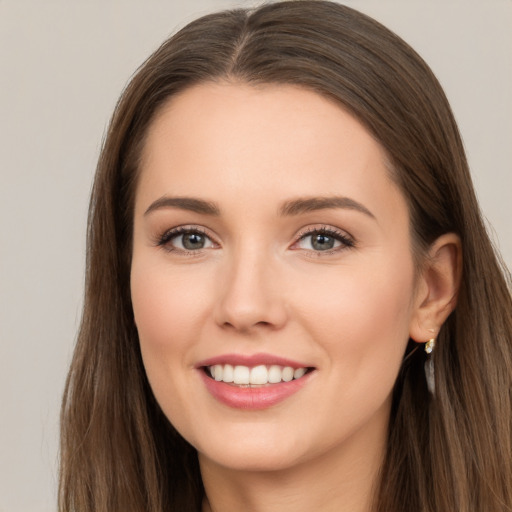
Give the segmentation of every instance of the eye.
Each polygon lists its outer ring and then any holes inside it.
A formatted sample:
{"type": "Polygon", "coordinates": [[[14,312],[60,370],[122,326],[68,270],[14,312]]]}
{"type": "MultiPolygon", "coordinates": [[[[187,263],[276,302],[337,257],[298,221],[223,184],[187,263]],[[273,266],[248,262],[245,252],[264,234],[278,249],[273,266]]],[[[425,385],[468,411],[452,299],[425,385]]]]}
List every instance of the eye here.
{"type": "Polygon", "coordinates": [[[179,227],[166,231],[158,241],[157,245],[161,246],[170,251],[193,252],[215,247],[214,243],[209,236],[197,228],[179,227]]]}
{"type": "Polygon", "coordinates": [[[345,234],[332,228],[321,228],[319,229],[313,229],[301,234],[299,240],[294,244],[294,248],[318,252],[334,252],[349,247],[354,247],[354,241],[345,234]]]}

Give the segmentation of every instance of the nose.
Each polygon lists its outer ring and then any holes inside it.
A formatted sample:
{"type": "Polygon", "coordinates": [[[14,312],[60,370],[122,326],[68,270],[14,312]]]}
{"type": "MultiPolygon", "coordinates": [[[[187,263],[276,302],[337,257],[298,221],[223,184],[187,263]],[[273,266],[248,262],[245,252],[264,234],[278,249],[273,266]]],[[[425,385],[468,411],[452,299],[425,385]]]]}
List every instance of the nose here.
{"type": "Polygon", "coordinates": [[[272,258],[253,248],[245,251],[240,250],[237,254],[232,256],[219,277],[219,291],[215,317],[218,325],[224,329],[229,329],[243,333],[249,333],[263,329],[277,330],[283,327],[287,320],[287,309],[283,286],[281,286],[282,276],[272,258]]]}

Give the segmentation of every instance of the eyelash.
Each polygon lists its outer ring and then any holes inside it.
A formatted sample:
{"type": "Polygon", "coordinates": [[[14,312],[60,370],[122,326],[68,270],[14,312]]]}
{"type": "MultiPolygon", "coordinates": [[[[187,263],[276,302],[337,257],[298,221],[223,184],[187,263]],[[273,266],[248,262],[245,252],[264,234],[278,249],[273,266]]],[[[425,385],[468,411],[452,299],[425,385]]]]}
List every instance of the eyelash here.
{"type": "Polygon", "coordinates": [[[347,249],[354,248],[356,245],[355,240],[346,234],[346,233],[331,227],[325,226],[320,228],[316,227],[307,228],[298,235],[298,240],[293,244],[295,245],[309,237],[316,235],[325,235],[331,237],[342,245],[329,250],[319,251],[310,250],[309,252],[316,257],[321,257],[327,255],[331,255],[347,249]]]}
{"type": "MultiPolygon", "coordinates": [[[[320,228],[316,227],[307,228],[298,234],[297,239],[293,244],[292,247],[309,237],[315,235],[323,235],[331,237],[342,245],[329,250],[320,251],[308,250],[308,252],[313,254],[317,257],[334,254],[341,251],[355,247],[356,245],[355,241],[345,233],[331,227],[325,226],[320,228]]],[[[170,244],[171,240],[185,234],[200,234],[209,240],[213,245],[218,245],[212,237],[202,228],[198,226],[181,226],[165,231],[162,235],[157,237],[155,245],[169,252],[177,252],[184,256],[197,256],[201,255],[204,249],[188,250],[174,247],[170,244]]]]}
{"type": "Polygon", "coordinates": [[[218,245],[209,234],[208,235],[204,229],[198,226],[180,226],[166,231],[156,239],[156,245],[162,248],[168,252],[177,252],[181,255],[188,256],[198,256],[202,254],[203,249],[190,250],[174,247],[170,244],[171,240],[185,234],[199,234],[211,241],[214,245],[218,245]]]}

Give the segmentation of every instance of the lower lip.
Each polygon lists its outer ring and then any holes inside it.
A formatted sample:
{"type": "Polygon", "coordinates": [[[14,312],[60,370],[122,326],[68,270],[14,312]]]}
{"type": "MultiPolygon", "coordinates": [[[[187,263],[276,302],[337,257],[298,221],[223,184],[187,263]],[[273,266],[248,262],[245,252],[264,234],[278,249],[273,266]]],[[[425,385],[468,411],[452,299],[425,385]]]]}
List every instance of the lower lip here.
{"type": "Polygon", "coordinates": [[[232,408],[251,410],[259,410],[268,408],[277,404],[285,400],[299,391],[308,381],[313,372],[308,373],[302,377],[291,381],[274,384],[263,385],[255,387],[243,387],[218,381],[211,378],[201,369],[199,371],[204,382],[209,392],[220,402],[232,408]]]}

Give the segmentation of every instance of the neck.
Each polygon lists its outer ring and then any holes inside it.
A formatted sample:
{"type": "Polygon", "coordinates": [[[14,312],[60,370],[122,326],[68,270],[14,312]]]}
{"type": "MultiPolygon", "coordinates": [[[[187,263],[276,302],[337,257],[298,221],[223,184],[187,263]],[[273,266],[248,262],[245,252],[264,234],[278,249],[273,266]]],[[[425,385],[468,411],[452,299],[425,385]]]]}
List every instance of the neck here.
{"type": "Polygon", "coordinates": [[[246,512],[311,512],[321,510],[325,512],[371,512],[376,487],[379,482],[379,474],[385,453],[387,433],[384,428],[369,441],[368,432],[355,434],[354,438],[314,459],[297,463],[291,467],[269,471],[251,471],[238,468],[226,468],[200,454],[199,459],[206,497],[202,512],[232,512],[242,510],[246,512]]]}

